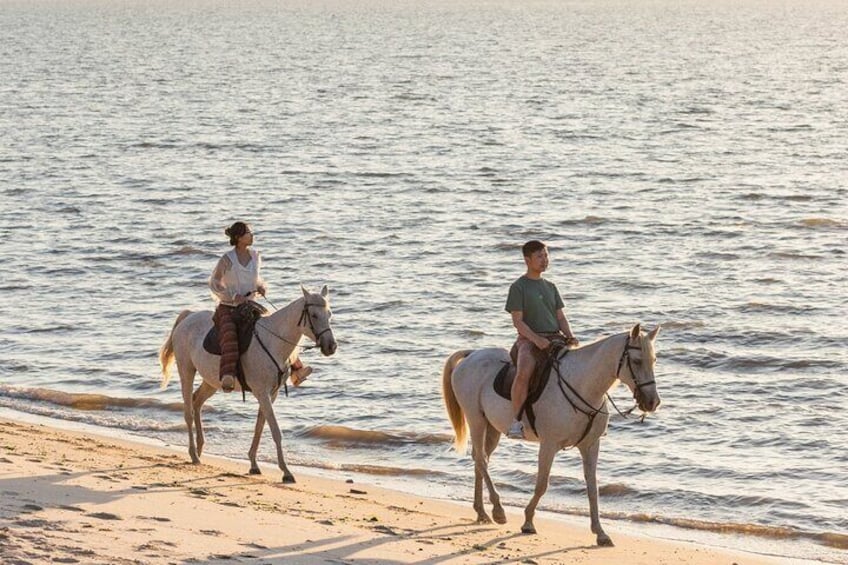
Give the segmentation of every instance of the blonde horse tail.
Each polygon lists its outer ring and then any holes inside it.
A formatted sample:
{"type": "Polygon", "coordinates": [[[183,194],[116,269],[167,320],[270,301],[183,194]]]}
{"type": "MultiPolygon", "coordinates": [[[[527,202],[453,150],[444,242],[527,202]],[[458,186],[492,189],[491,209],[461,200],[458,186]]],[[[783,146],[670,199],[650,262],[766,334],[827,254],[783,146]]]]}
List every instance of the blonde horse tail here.
{"type": "Polygon", "coordinates": [[[190,310],[183,310],[177,317],[167,338],[161,347],[159,354],[162,376],[160,387],[162,389],[166,388],[170,379],[170,366],[174,359],[173,334],[176,328],[188,315],[192,313],[190,310]]]}
{"type": "Polygon", "coordinates": [[[465,416],[461,407],[458,402],[451,382],[451,378],[454,371],[459,363],[473,351],[471,350],[461,350],[454,353],[446,360],[443,372],[442,382],[443,396],[447,413],[455,433],[455,437],[454,448],[460,453],[465,453],[467,444],[467,426],[465,416]]]}

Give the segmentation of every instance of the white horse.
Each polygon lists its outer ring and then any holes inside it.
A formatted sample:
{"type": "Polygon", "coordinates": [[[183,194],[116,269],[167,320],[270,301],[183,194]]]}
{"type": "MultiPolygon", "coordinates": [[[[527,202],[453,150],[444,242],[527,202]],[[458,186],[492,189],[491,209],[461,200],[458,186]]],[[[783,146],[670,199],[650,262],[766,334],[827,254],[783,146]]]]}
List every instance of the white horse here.
{"type": "MultiPolygon", "coordinates": [[[[290,356],[303,335],[314,341],[326,357],[336,352],[337,345],[330,323],[329,291],[325,284],[320,293],[311,293],[301,286],[304,295],[271,315],[258,319],[249,348],[240,357],[246,383],[259,403],[253,439],[249,452],[251,474],[261,474],[256,457],[262,429],[266,419],[276,446],[279,467],[283,472],[282,482],[293,483],[295,479],[285,463],[281,442],[281,432],[272,407],[280,387],[287,375],[290,356]]],[[[221,386],[219,375],[219,356],[208,353],[203,346],[204,338],[213,326],[212,311],[193,312],[185,309],[178,316],[170,333],[160,351],[160,360],[163,375],[161,387],[165,389],[170,379],[170,365],[175,358],[180,377],[189,442],[189,454],[193,463],[199,464],[204,442],[201,414],[202,406],[221,386]],[[201,373],[202,381],[197,390],[192,393],[196,372],[201,373]],[[196,426],[196,445],[192,426],[196,426]]],[[[241,390],[241,386],[237,381],[236,390],[241,390]]]]}
{"type": "MultiPolygon", "coordinates": [[[[618,378],[630,388],[641,411],[652,412],[661,404],[654,378],[655,351],[654,342],[660,326],[644,336],[637,323],[630,332],[617,334],[560,355],[543,392],[534,406],[536,434],[524,416],[524,427],[527,438],[540,444],[535,492],[525,509],[525,522],[521,529],[523,533],[536,533],[533,520],[538,502],[548,487],[551,466],[557,451],[575,445],[581,453],[590,509],[591,529],[597,536],[597,545],[612,546],[612,541],[602,529],[599,518],[596,471],[601,437],[606,430],[609,418],[604,396],[618,378]]],[[[482,498],[482,481],[486,482],[495,521],[502,524],[507,520],[497,492],[488,471],[489,458],[513,419],[511,402],[494,392],[493,383],[498,372],[510,360],[506,350],[498,348],[457,351],[447,359],[443,373],[443,397],[455,434],[455,447],[460,452],[465,452],[467,435],[470,430],[475,468],[474,503],[478,523],[490,523],[482,498]]]]}

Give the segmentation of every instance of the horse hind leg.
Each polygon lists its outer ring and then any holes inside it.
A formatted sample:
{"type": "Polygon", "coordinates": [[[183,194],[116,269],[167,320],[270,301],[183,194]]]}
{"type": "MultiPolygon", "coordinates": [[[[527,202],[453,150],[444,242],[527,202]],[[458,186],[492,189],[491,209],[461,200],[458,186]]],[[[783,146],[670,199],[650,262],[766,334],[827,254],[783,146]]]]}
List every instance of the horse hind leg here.
{"type": "Polygon", "coordinates": [[[505,523],[505,514],[500,503],[500,498],[488,471],[488,464],[489,456],[497,444],[497,440],[492,440],[490,430],[491,426],[482,414],[475,418],[473,417],[468,418],[469,432],[472,445],[472,456],[475,468],[474,499],[473,507],[477,513],[477,523],[491,523],[492,520],[487,513],[483,502],[482,489],[484,482],[489,493],[490,500],[494,506],[495,521],[499,523],[505,523]]]}
{"type": "Polygon", "coordinates": [[[257,463],[257,458],[258,449],[261,437],[261,433],[265,425],[266,421],[260,406],[257,412],[257,414],[252,442],[248,454],[250,462],[250,467],[249,474],[254,475],[261,474],[261,470],[257,463]]]}
{"type": "Polygon", "coordinates": [[[196,451],[198,458],[202,455],[205,440],[201,416],[203,404],[216,392],[215,388],[204,381],[200,385],[195,391],[192,396],[192,405],[194,418],[194,422],[196,430],[196,451]]]}
{"type": "MultiPolygon", "coordinates": [[[[505,524],[507,520],[505,512],[500,500],[500,496],[490,478],[489,479],[489,485],[490,501],[493,506],[492,517],[497,524],[505,524]]],[[[487,427],[485,442],[487,461],[490,460],[492,454],[498,445],[500,440],[501,434],[490,422],[487,427]]]]}
{"type": "Polygon", "coordinates": [[[189,455],[193,464],[199,464],[200,460],[195,440],[193,427],[195,419],[194,414],[193,383],[196,372],[196,368],[187,360],[181,364],[178,356],[177,363],[180,377],[182,394],[184,406],[184,417],[188,433],[189,455]]]}

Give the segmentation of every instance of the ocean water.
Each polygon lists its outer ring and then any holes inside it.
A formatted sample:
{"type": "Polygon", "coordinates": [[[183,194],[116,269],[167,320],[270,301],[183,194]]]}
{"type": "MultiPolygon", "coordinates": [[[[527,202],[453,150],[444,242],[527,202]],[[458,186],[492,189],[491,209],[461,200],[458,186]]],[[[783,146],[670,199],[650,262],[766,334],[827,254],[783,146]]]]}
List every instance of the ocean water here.
{"type": "MultiPolygon", "coordinates": [[[[271,299],[279,307],[298,297],[300,285],[329,285],[339,351],[331,359],[305,352],[316,374],[276,404],[289,461],[320,472],[467,501],[471,499],[471,457],[455,454],[440,392],[442,363],[456,349],[510,345],[515,333],[503,308],[509,283],[524,271],[519,246],[529,238],[544,239],[551,247],[549,278],[559,284],[573,328],[585,343],[642,322],[649,329],[660,323],[657,376],[663,407],[643,422],[613,417],[600,459],[601,511],[607,521],[656,535],[736,547],[795,561],[848,562],[847,263],[848,218],[848,3],[832,1],[467,1],[165,2],[36,0],[0,3],[0,257],[0,409],[182,446],[186,440],[177,383],[160,391],[157,352],[179,310],[213,307],[205,281],[227,242],[222,229],[237,218],[253,222],[271,299]]],[[[246,458],[257,404],[238,395],[215,395],[206,407],[207,453],[246,458]]],[[[536,445],[504,441],[492,458],[492,474],[509,504],[526,505],[535,477],[536,445]]],[[[558,456],[542,507],[555,515],[587,513],[579,455],[569,450],[558,456]]],[[[259,449],[264,462],[274,460],[268,435],[259,449]]],[[[630,406],[626,389],[611,392],[619,406],[630,406]]]]}

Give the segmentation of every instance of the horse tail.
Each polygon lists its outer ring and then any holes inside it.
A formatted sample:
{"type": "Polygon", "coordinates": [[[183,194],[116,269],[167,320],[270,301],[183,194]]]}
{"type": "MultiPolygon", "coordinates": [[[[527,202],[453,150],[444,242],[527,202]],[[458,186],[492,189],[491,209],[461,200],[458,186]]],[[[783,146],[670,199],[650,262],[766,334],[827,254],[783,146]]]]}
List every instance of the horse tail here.
{"type": "Polygon", "coordinates": [[[459,363],[473,351],[471,350],[460,350],[452,354],[446,361],[443,371],[442,384],[445,406],[455,434],[454,448],[460,453],[465,453],[467,442],[467,428],[465,416],[461,407],[458,402],[452,386],[451,379],[453,373],[459,363]]]}
{"type": "Polygon", "coordinates": [[[162,389],[166,388],[170,379],[170,366],[174,359],[173,334],[176,328],[188,315],[192,313],[190,310],[183,310],[177,317],[167,338],[161,347],[159,354],[162,376],[160,387],[162,389]]]}

